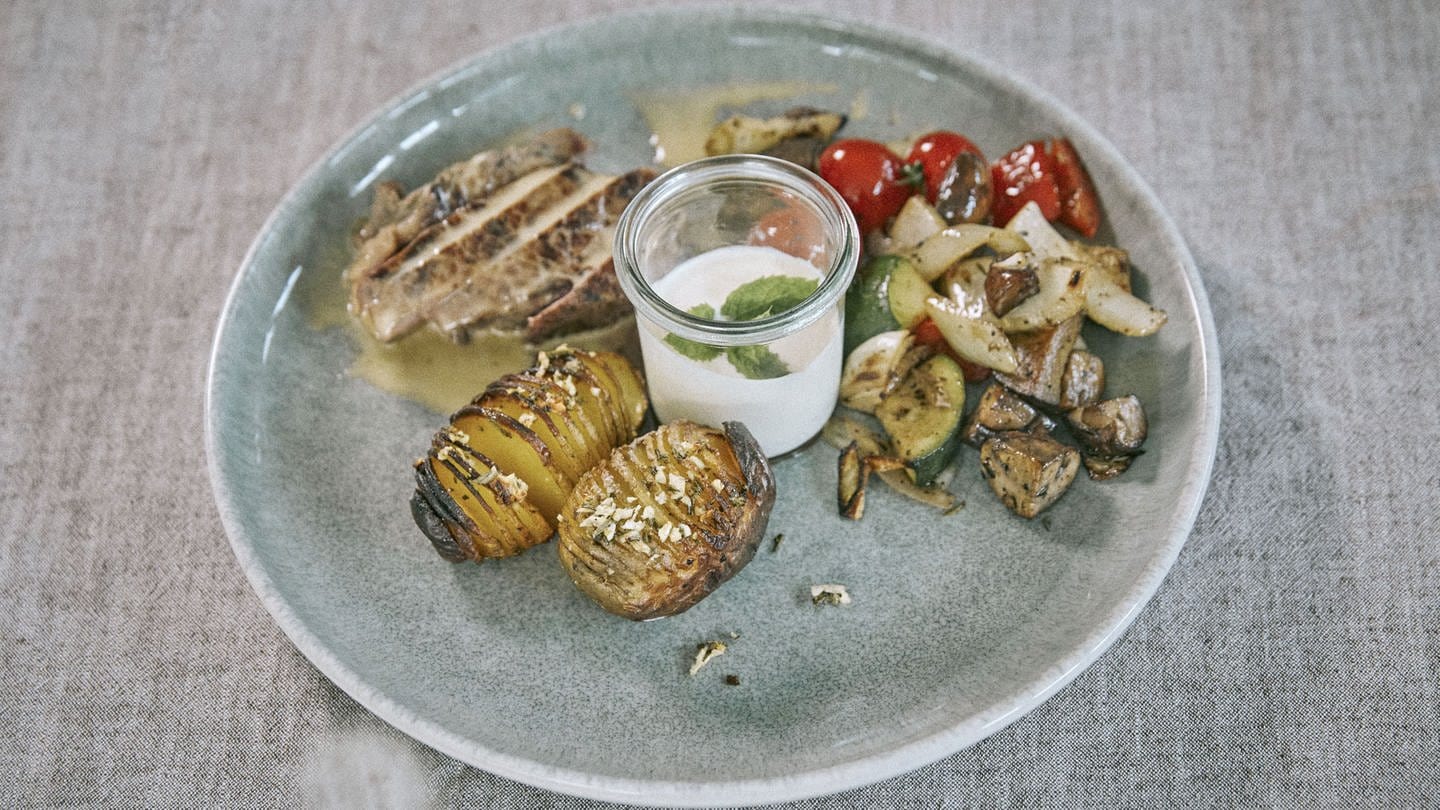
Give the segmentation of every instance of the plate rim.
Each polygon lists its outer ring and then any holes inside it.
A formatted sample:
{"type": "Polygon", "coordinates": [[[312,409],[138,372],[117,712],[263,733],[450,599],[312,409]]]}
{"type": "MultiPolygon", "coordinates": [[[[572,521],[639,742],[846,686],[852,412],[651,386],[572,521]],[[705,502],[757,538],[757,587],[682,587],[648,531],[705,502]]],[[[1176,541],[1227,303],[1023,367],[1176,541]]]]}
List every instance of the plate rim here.
{"type": "Polygon", "coordinates": [[[682,6],[603,13],[543,28],[495,44],[448,65],[384,101],[310,164],[267,216],[244,255],[227,292],[210,347],[203,402],[205,452],[215,503],[232,549],[252,589],[290,642],[330,681],[380,719],[413,739],[481,770],[539,788],[592,799],[701,807],[745,803],[773,803],[833,794],[908,773],[974,745],[1029,713],[1102,657],[1152,599],[1191,534],[1214,470],[1221,414],[1221,367],[1213,314],[1196,263],[1174,220],[1146,181],[1105,136],[1065,104],[1034,84],[973,54],[944,44],[924,33],[878,25],[853,18],[740,6],[682,6]],[[979,714],[886,751],[784,776],[724,781],[674,781],[600,775],[556,766],[479,745],[420,717],[395,700],[369,686],[361,674],[348,667],[302,623],[261,565],[243,531],[235,498],[222,471],[218,433],[217,373],[226,336],[248,273],[278,221],[291,212],[302,190],[314,185],[330,160],[346,151],[385,116],[427,88],[510,49],[522,49],[571,32],[634,18],[682,17],[707,23],[737,22],[782,24],[838,32],[931,60],[953,64],[1054,113],[1087,140],[1108,151],[1133,193],[1159,222],[1161,241],[1176,251],[1183,286],[1194,303],[1201,340],[1198,350],[1204,392],[1197,457],[1190,460],[1192,474],[1179,492],[1179,518],[1137,576],[1133,586],[1089,636],[1029,685],[1041,682],[1040,688],[997,706],[993,716],[979,714]]]}

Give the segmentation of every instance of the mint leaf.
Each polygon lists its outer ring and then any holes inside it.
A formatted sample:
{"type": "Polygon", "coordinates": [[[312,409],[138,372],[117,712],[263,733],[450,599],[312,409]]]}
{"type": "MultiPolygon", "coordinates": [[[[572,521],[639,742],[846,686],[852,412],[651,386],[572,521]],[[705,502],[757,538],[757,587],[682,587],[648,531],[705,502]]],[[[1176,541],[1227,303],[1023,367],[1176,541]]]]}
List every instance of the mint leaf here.
{"type": "Polygon", "coordinates": [[[744,376],[749,379],[771,379],[785,376],[791,372],[783,361],[765,345],[751,345],[726,348],[725,353],[730,363],[744,376]]]}
{"type": "MultiPolygon", "coordinates": [[[[684,356],[691,359],[703,362],[711,360],[723,353],[720,348],[685,339],[673,334],[668,334],[663,340],[684,356]]],[[[714,307],[708,304],[702,303],[690,308],[687,312],[692,315],[709,320],[713,320],[715,315],[714,307]]]]}
{"type": "Polygon", "coordinates": [[[817,289],[820,281],[795,276],[773,275],[758,278],[741,285],[729,294],[721,308],[721,314],[731,321],[750,321],[781,313],[797,306],[817,289]]]}

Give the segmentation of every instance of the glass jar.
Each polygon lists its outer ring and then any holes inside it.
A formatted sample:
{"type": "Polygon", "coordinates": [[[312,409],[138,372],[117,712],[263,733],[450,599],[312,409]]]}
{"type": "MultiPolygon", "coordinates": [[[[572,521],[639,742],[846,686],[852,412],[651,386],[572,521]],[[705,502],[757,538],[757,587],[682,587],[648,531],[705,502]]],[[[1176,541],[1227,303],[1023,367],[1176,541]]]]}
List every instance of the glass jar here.
{"type": "Polygon", "coordinates": [[[774,457],[803,445],[820,431],[836,404],[843,359],[843,297],[856,270],[861,241],[854,216],[836,191],[814,174],[788,161],[757,155],[728,155],[695,161],[666,172],[643,189],[626,208],[617,226],[614,256],[619,283],[635,309],[652,406],[662,423],[683,418],[714,426],[729,420],[744,422],[767,454],[774,457]]]}

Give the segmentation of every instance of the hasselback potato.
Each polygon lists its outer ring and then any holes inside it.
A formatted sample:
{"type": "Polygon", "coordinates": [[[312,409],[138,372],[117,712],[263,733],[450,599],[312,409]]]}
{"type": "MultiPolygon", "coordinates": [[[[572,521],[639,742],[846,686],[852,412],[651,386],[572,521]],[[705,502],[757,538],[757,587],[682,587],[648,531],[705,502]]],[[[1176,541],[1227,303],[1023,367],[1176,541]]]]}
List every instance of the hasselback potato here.
{"type": "Polygon", "coordinates": [[[552,534],[566,498],[585,472],[606,458],[612,449],[633,439],[648,407],[643,381],[628,361],[618,354],[564,348],[541,354],[532,368],[499,378],[451,418],[450,423],[437,433],[426,456],[415,462],[416,490],[410,501],[413,519],[443,557],[455,562],[513,555],[542,542],[552,534]]]}
{"type": "Polygon", "coordinates": [[[774,478],[764,453],[742,423],[726,422],[722,430],[682,420],[669,423],[627,445],[616,448],[606,460],[583,475],[560,512],[558,551],[562,564],[577,586],[605,609],[626,618],[641,620],[681,613],[708,595],[750,561],[765,531],[775,496],[774,478]]]}

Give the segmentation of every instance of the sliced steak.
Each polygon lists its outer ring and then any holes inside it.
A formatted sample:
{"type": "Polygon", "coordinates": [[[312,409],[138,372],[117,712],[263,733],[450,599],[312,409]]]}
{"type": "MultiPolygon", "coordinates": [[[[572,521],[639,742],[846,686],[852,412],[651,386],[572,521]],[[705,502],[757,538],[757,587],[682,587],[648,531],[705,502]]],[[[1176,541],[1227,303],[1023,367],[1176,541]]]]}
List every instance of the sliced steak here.
{"type": "Polygon", "coordinates": [[[603,264],[585,273],[569,291],[526,319],[526,339],[534,343],[582,330],[596,328],[613,323],[633,311],[620,286],[614,267],[613,258],[608,258],[603,264]]]}
{"type": "MultiPolygon", "coordinates": [[[[447,286],[447,292],[427,308],[426,316],[435,326],[458,340],[466,339],[470,331],[479,328],[520,329],[528,318],[568,292],[580,281],[610,261],[614,227],[626,204],[655,175],[650,169],[639,169],[618,177],[592,176],[597,179],[551,210],[551,216],[536,223],[493,257],[478,262],[479,271],[472,271],[460,284],[447,286]]],[[[475,267],[477,263],[467,261],[464,266],[475,267]]]]}
{"type": "Polygon", "coordinates": [[[567,159],[583,141],[567,130],[556,130],[524,145],[487,153],[444,170],[436,180],[394,204],[385,202],[386,193],[378,191],[374,213],[362,232],[360,254],[347,272],[351,310],[374,336],[383,341],[393,341],[428,322],[460,342],[478,328],[520,329],[527,319],[567,293],[608,263],[615,222],[627,203],[655,173],[645,168],[617,177],[594,173],[567,159]]]}
{"type": "Polygon", "coordinates": [[[393,181],[377,185],[370,215],[358,233],[357,256],[346,274],[346,279],[352,279],[385,260],[410,243],[426,229],[446,219],[452,213],[480,203],[493,192],[538,169],[565,164],[584,151],[587,145],[583,137],[573,130],[562,128],[548,131],[523,144],[479,153],[469,159],[452,165],[441,171],[434,180],[402,196],[403,187],[393,181]]]}

